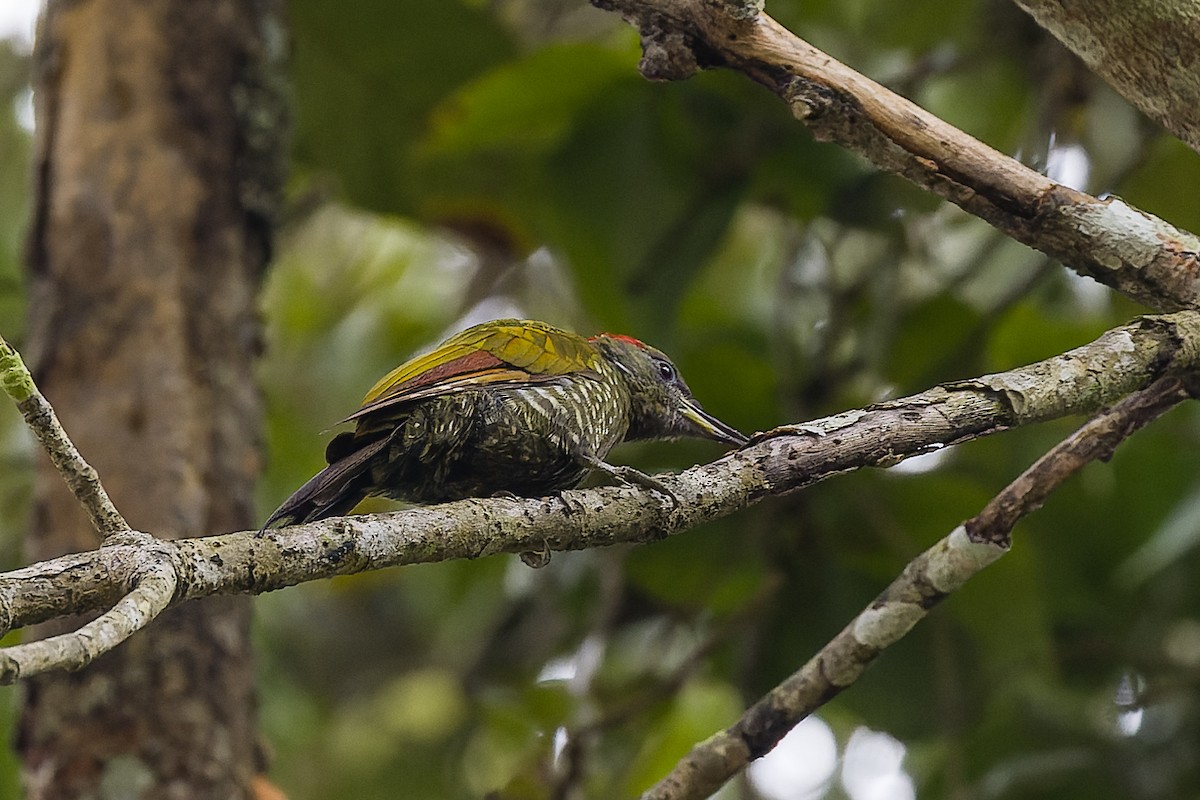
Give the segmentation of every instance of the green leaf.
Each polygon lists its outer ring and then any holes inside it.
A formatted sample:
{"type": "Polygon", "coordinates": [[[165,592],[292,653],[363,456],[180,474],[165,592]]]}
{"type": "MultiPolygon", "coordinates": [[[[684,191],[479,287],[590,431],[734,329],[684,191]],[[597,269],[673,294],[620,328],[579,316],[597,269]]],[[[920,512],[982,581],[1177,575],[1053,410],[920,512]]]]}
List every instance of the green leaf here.
{"type": "Polygon", "coordinates": [[[571,130],[583,108],[589,104],[596,93],[616,82],[630,79],[630,68],[636,57],[635,53],[587,42],[565,45],[556,45],[537,50],[518,60],[500,64],[444,99],[431,113],[429,129],[420,144],[421,156],[429,159],[476,154],[511,158],[512,151],[544,152],[558,145],[571,130]]]}
{"type": "Polygon", "coordinates": [[[288,7],[293,28],[297,123],[294,142],[298,163],[322,171],[332,170],[342,191],[352,201],[373,210],[411,212],[420,206],[414,191],[412,152],[430,123],[429,115],[445,96],[513,53],[512,43],[490,13],[454,0],[411,0],[401,3],[375,0],[346,7],[317,0],[299,0],[288,7]]]}

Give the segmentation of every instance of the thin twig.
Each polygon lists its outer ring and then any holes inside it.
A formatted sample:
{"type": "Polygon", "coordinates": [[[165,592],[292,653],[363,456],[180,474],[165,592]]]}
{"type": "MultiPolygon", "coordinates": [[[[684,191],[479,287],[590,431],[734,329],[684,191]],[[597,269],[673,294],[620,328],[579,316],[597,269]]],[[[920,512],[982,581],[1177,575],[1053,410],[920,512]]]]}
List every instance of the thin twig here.
{"type": "Polygon", "coordinates": [[[18,352],[0,335],[0,386],[12,399],[70,489],[87,512],[95,528],[104,538],[132,530],[114,506],[93,467],[84,459],[66,433],[53,409],[35,385],[31,374],[18,352]]]}
{"type": "Polygon", "coordinates": [[[792,727],[853,683],[882,651],[908,633],[935,605],[1009,550],[1011,530],[1021,518],[1040,507],[1050,493],[1092,460],[1107,460],[1120,442],[1190,395],[1178,377],[1165,377],[1094,416],[1072,435],[1054,447],[988,503],[980,513],[913,560],[882,594],[801,668],[745,712],[735,724],[695,746],[664,779],[642,795],[642,800],[697,800],[710,796],[754,759],[770,751],[792,727]]]}
{"type": "MultiPolygon", "coordinates": [[[[102,545],[125,545],[137,548],[138,554],[130,584],[133,588],[107,611],[75,631],[0,650],[0,683],[10,683],[21,677],[56,669],[79,669],[123,642],[158,616],[173,600],[178,581],[178,570],[167,549],[154,536],[133,531],[113,504],[93,467],[84,459],[66,433],[50,404],[40,392],[19,353],[0,336],[0,386],[13,400],[68,486],[89,515],[93,525],[103,538],[102,545]]],[[[12,604],[8,596],[0,605],[0,623],[5,631],[12,620],[12,604]]]]}

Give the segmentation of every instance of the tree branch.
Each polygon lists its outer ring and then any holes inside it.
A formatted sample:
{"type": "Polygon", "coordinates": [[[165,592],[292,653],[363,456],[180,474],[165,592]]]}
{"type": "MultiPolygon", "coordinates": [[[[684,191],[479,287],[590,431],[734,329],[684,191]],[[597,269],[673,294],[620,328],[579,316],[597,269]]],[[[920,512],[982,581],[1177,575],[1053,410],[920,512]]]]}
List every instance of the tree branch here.
{"type": "MultiPolygon", "coordinates": [[[[764,434],[745,449],[663,480],[679,501],[678,507],[662,503],[655,493],[632,486],[579,490],[541,499],[480,498],[374,516],[338,518],[255,534],[247,532],[165,541],[137,533],[109,537],[98,549],[43,562],[0,575],[0,606],[14,627],[112,607],[134,588],[140,588],[168,562],[175,572],[172,603],[220,593],[259,593],[311,580],[398,565],[532,551],[581,549],[634,541],[652,541],[729,514],[769,496],[786,493],[860,466],[888,466],[915,454],[1022,425],[1095,410],[1168,375],[1200,367],[1200,311],[1144,318],[1105,333],[1093,342],[1029,366],[935,388],[919,394],[764,434]]],[[[0,681],[44,669],[77,666],[100,651],[82,643],[66,647],[64,639],[58,659],[25,657],[18,668],[0,669],[0,681]]],[[[130,599],[120,616],[147,622],[166,583],[154,577],[154,587],[130,599]]]]}
{"type": "Polygon", "coordinates": [[[66,433],[49,403],[37,388],[28,369],[18,352],[0,335],[0,385],[18,407],[32,431],[44,447],[52,462],[76,498],[88,513],[94,527],[104,538],[132,530],[120,513],[116,510],[93,467],[86,462],[66,433]]]}
{"type": "Polygon", "coordinates": [[[156,547],[159,540],[147,534],[131,532],[110,537],[109,541],[126,538],[138,554],[133,589],[106,612],[74,631],[0,650],[0,683],[12,683],[21,677],[56,669],[76,670],[85,666],[100,655],[111,650],[148,624],[171,604],[177,584],[176,570],[167,553],[156,547]]]}
{"type": "Polygon", "coordinates": [[[751,3],[728,0],[592,0],[598,7],[617,11],[641,33],[644,56],[638,68],[648,79],[682,80],[701,68],[722,66],[741,71],[779,96],[818,139],[836,141],[886,171],[896,173],[991,223],[1012,238],[1034,248],[1158,311],[1195,307],[1200,295],[1200,239],[1114,197],[1102,200],[1057,183],[984,144],[846,66],[794,35],[751,3]]]}
{"type": "Polygon", "coordinates": [[[938,603],[1009,550],[1011,529],[1021,518],[1040,507],[1048,495],[1092,460],[1106,460],[1121,441],[1189,396],[1180,378],[1168,376],[1101,412],[1041,458],[986,505],[984,509],[908,564],[901,575],[848,625],[800,669],[746,711],[736,723],[695,746],[664,779],[642,795],[642,800],[697,800],[708,797],[753,760],[769,752],[791,728],[853,683],[882,651],[906,635],[938,603]]]}

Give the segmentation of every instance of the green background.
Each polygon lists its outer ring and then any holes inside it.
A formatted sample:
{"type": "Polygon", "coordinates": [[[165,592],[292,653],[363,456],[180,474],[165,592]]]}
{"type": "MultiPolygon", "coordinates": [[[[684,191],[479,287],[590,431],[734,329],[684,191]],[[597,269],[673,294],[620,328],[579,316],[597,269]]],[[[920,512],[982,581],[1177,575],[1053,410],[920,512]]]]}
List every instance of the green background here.
{"type": "MultiPolygon", "coordinates": [[[[467,322],[518,314],[577,329],[628,332],[669,351],[706,408],[749,433],[1055,355],[1144,310],[832,145],[815,142],[773,95],[739,75],[708,72],[680,84],[650,84],[637,74],[637,35],[615,17],[574,1],[367,0],[352,4],[291,2],[295,120],[288,208],[261,301],[270,344],[261,366],[270,466],[259,491],[264,515],[322,464],[324,429],[353,409],[378,375],[467,322]]],[[[663,775],[690,745],[733,721],[740,710],[807,660],[922,549],[943,536],[1076,425],[1071,419],[954,448],[905,468],[852,473],[656,545],[560,555],[538,572],[509,557],[399,569],[301,586],[256,601],[263,728],[274,754],[271,776],[292,798],[628,797],[663,775]],[[562,729],[578,744],[577,794],[562,794],[562,729]]],[[[1197,415],[1185,407],[1125,443],[1110,463],[1090,466],[1019,527],[1014,552],[954,595],[820,715],[842,754],[855,731],[886,732],[904,747],[903,769],[920,798],[1170,798],[1200,795],[1200,581],[1200,489],[1197,415]]],[[[1006,2],[772,1],[767,10],[806,39],[1000,150],[1044,171],[1071,156],[1087,160],[1087,191],[1112,193],[1185,229],[1200,230],[1197,156],[1141,118],[1006,2]]],[[[30,136],[16,121],[27,90],[29,59],[19,43],[0,47],[0,331],[22,342],[21,238],[28,210],[30,136]]],[[[0,414],[0,557],[7,568],[19,564],[34,447],[14,412],[0,414]]],[[[622,448],[615,459],[649,470],[677,469],[719,456],[718,445],[687,442],[622,448]]],[[[816,764],[817,796],[865,798],[845,768],[816,764]]],[[[15,764],[3,757],[0,780],[15,788],[15,764]]],[[[758,797],[740,780],[723,797],[758,797]]]]}

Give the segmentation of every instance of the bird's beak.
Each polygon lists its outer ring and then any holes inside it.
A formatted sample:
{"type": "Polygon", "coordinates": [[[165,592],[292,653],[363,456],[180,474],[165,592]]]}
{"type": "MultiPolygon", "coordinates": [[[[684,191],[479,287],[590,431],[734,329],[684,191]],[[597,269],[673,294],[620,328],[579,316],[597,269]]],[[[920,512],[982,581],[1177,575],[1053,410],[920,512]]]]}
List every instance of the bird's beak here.
{"type": "Polygon", "coordinates": [[[689,399],[683,402],[680,412],[683,417],[694,426],[697,432],[704,437],[728,444],[740,447],[748,442],[748,438],[736,430],[706,412],[697,403],[689,399]]]}

